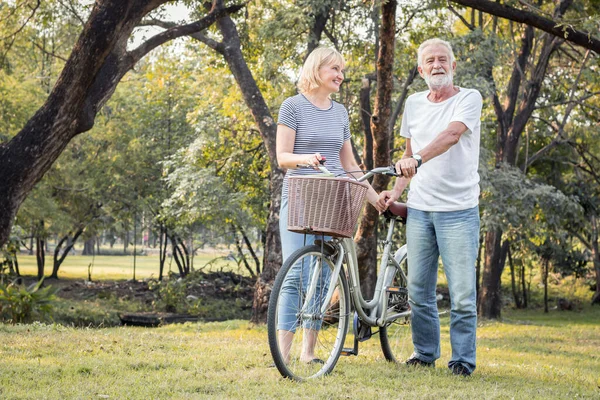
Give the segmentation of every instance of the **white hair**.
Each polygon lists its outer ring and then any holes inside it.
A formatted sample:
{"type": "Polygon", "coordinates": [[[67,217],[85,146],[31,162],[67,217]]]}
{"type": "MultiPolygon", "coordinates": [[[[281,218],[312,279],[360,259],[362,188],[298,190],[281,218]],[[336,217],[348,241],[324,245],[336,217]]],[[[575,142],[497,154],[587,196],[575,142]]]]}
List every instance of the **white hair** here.
{"type": "Polygon", "coordinates": [[[441,45],[445,47],[448,51],[450,58],[450,64],[456,61],[455,60],[454,54],[450,43],[444,40],[437,38],[433,38],[425,41],[419,46],[417,55],[418,59],[418,66],[422,66],[422,58],[423,52],[427,47],[435,45],[441,45]]]}

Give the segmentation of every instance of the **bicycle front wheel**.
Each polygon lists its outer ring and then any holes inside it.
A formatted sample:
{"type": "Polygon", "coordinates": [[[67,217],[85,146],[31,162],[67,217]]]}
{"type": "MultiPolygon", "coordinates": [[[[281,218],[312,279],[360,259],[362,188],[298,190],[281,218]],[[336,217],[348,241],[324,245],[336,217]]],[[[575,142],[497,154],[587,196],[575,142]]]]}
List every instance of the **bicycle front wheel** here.
{"type": "MultiPolygon", "coordinates": [[[[413,351],[412,335],[411,330],[411,317],[408,315],[397,318],[391,321],[385,326],[380,328],[380,342],[385,359],[391,362],[402,363],[410,357],[413,351]]],[[[410,310],[408,299],[406,276],[402,271],[406,271],[406,256],[399,263],[401,269],[397,269],[394,277],[388,292],[388,299],[387,314],[393,314],[404,313],[410,310]]]]}
{"type": "Polygon", "coordinates": [[[296,380],[303,380],[320,376],[330,373],[336,365],[343,347],[348,325],[350,310],[349,291],[346,277],[342,269],[336,277],[333,273],[334,265],[330,255],[324,254],[320,245],[310,245],[297,250],[286,260],[278,274],[271,293],[268,312],[268,333],[270,350],[276,366],[283,376],[296,380]]]}

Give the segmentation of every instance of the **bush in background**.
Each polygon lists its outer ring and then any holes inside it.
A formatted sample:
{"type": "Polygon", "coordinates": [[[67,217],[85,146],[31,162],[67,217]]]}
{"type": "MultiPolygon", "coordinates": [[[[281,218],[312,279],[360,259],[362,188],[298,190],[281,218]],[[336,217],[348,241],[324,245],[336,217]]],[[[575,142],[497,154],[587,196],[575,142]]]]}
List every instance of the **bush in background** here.
{"type": "Polygon", "coordinates": [[[7,285],[0,283],[0,320],[13,323],[26,323],[35,320],[46,320],[50,317],[56,297],[56,292],[59,290],[49,286],[42,288],[43,279],[28,286],[14,282],[7,285]]]}

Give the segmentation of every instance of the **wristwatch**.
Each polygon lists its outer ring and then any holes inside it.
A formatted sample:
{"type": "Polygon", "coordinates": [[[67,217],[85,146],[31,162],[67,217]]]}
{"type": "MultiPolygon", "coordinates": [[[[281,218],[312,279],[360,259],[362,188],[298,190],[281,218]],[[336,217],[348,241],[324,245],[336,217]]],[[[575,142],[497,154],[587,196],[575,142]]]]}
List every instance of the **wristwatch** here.
{"type": "Polygon", "coordinates": [[[410,157],[416,160],[418,164],[417,163],[417,168],[419,168],[422,164],[422,157],[418,154],[414,154],[411,156],[410,157]]]}

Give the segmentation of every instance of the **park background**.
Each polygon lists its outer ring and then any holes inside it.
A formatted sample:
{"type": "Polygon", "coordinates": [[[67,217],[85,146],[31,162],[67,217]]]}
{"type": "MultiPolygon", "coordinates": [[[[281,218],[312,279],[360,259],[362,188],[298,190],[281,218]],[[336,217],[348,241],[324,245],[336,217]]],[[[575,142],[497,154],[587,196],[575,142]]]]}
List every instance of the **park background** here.
{"type": "MultiPolygon", "coordinates": [[[[600,4],[594,0],[525,2],[455,1],[252,1],[248,2],[144,1],[0,1],[0,242],[3,250],[1,296],[2,334],[0,388],[3,398],[36,398],[357,397],[377,396],[404,397],[554,398],[597,397],[600,393],[599,324],[600,262],[597,224],[600,181],[598,74],[600,4]],[[346,78],[336,99],[349,110],[355,155],[364,168],[389,164],[401,156],[403,143],[398,133],[405,97],[426,87],[416,72],[416,49],[421,41],[436,36],[452,42],[457,60],[456,85],[479,89],[484,99],[481,158],[481,249],[477,264],[480,318],[478,371],[468,383],[449,376],[442,365],[449,358],[447,320],[443,318],[443,357],[434,371],[413,372],[383,362],[376,343],[367,343],[358,358],[341,360],[332,376],[307,385],[282,381],[270,365],[264,321],[270,286],[281,262],[277,223],[282,175],[274,157],[276,115],[282,100],[296,93],[294,84],[305,56],[319,44],[336,47],[347,59],[346,78]],[[152,328],[120,327],[124,313],[185,316],[198,321],[152,328]]],[[[364,290],[373,288],[378,245],[378,215],[367,205],[356,232],[364,290]]],[[[390,185],[386,178],[376,178],[372,184],[380,191],[390,185]]]]}

